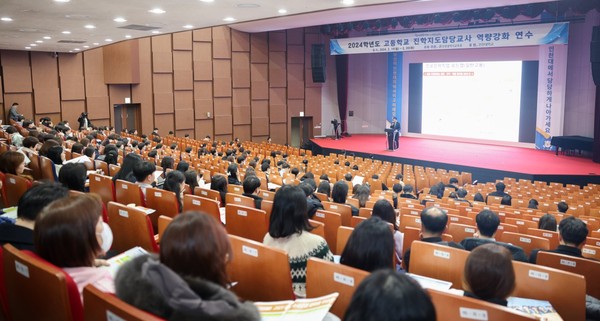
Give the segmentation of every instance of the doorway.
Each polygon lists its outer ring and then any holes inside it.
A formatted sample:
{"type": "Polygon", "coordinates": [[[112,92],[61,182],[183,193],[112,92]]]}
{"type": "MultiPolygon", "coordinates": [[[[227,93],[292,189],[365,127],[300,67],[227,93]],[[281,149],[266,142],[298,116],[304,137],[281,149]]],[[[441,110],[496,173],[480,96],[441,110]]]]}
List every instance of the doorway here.
{"type": "Polygon", "coordinates": [[[141,104],[137,103],[130,104],[114,104],[115,130],[117,133],[121,132],[123,128],[126,128],[128,131],[134,129],[138,130],[138,132],[141,132],[141,104]]]}

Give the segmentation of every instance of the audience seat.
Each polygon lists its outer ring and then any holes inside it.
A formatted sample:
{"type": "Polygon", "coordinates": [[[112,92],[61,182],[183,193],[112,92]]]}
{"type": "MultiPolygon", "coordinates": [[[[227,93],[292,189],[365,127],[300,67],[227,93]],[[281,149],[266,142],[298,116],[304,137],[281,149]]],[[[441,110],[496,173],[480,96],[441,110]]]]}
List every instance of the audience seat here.
{"type": "Polygon", "coordinates": [[[519,233],[519,230],[517,226],[515,225],[504,223],[500,223],[496,232],[495,237],[496,239],[500,239],[501,238],[503,233],[506,232],[519,233]]]}
{"type": "Polygon", "coordinates": [[[17,206],[19,200],[24,193],[32,186],[32,182],[26,178],[15,175],[9,174],[4,174],[3,185],[5,206],[8,207],[17,206]]]}
{"type": "Polygon", "coordinates": [[[169,224],[172,222],[173,218],[172,218],[168,216],[161,215],[158,219],[158,231],[157,238],[155,237],[157,239],[157,243],[161,243],[160,242],[165,231],[169,224]]]}
{"type": "Polygon", "coordinates": [[[139,185],[129,182],[122,180],[116,180],[115,185],[115,197],[116,201],[122,204],[134,204],[138,206],[145,206],[145,202],[143,194],[139,185]]]}
{"type": "Polygon", "coordinates": [[[101,175],[96,173],[91,173],[89,176],[89,191],[93,193],[97,193],[101,198],[105,205],[112,201],[115,201],[115,190],[113,182],[110,176],[101,175]]]}
{"type": "Polygon", "coordinates": [[[99,160],[94,160],[94,169],[97,170],[101,170],[103,174],[101,175],[105,175],[108,176],[109,174],[109,167],[107,162],[99,160]]]}
{"type": "Polygon", "coordinates": [[[525,234],[526,234],[529,228],[537,228],[538,226],[537,222],[532,221],[523,219],[511,218],[506,218],[505,220],[505,224],[516,225],[518,229],[518,233],[525,234]]]}
{"type": "Polygon", "coordinates": [[[596,298],[600,298],[600,261],[597,261],[584,258],[580,258],[549,252],[540,251],[538,254],[536,263],[542,265],[581,275],[585,277],[587,288],[586,293],[596,298]]]}
{"type": "Polygon", "coordinates": [[[550,250],[550,243],[549,239],[541,237],[533,236],[526,234],[508,232],[504,232],[501,238],[497,239],[502,242],[509,243],[522,248],[527,256],[529,256],[532,250],[537,249],[550,250]]]}
{"type": "Polygon", "coordinates": [[[123,320],[132,321],[164,321],[164,319],[160,318],[126,303],[114,295],[102,292],[92,285],[89,285],[84,288],[83,295],[85,305],[84,310],[85,321],[119,321],[123,320]]]}
{"type": "Polygon", "coordinates": [[[455,242],[460,242],[466,238],[471,237],[473,237],[476,232],[477,232],[477,228],[475,226],[471,225],[462,224],[454,223],[450,223],[450,224],[447,231],[448,234],[452,235],[453,238],[455,242]]]}
{"type": "Polygon", "coordinates": [[[600,238],[591,237],[587,237],[586,241],[585,242],[586,245],[590,245],[600,247],[600,238]]]}
{"type": "Polygon", "coordinates": [[[324,223],[324,229],[325,239],[331,251],[335,254],[341,254],[337,252],[337,232],[339,227],[342,226],[341,221],[341,215],[338,213],[327,211],[322,210],[318,210],[315,214],[313,218],[316,222],[317,221],[324,223]]]}
{"type": "Polygon", "coordinates": [[[217,220],[217,221],[222,222],[219,206],[219,202],[215,200],[194,195],[190,195],[186,194],[183,199],[183,211],[198,211],[203,212],[208,214],[217,220]]]}
{"type": "Polygon", "coordinates": [[[255,208],[255,204],[254,199],[236,193],[228,192],[226,195],[226,204],[232,204],[254,208],[255,208]]]}
{"type": "Polygon", "coordinates": [[[235,235],[259,242],[263,242],[265,236],[268,230],[268,224],[265,211],[243,206],[232,204],[226,204],[226,228],[229,234],[235,235]]]}
{"type": "Polygon", "coordinates": [[[600,261],[600,247],[596,246],[588,245],[584,245],[583,249],[582,250],[582,254],[584,257],[600,261]]]}
{"type": "MultiPolygon", "coordinates": [[[[219,192],[214,190],[202,188],[200,187],[195,187],[194,191],[194,195],[211,199],[215,200],[221,203],[221,197],[219,192]]],[[[222,205],[224,204],[219,204],[222,205]]]]}
{"type": "MultiPolygon", "coordinates": [[[[146,207],[151,208],[156,210],[156,219],[161,215],[165,215],[170,217],[174,217],[179,214],[179,205],[175,193],[161,189],[155,188],[146,188],[146,207]]],[[[156,222],[153,222],[153,226],[156,226],[156,222]]]]}
{"type": "Polygon", "coordinates": [[[228,184],[227,187],[227,193],[231,193],[240,195],[244,193],[243,188],[241,185],[228,184]]]}
{"type": "Polygon", "coordinates": [[[331,202],[323,201],[322,203],[324,207],[324,210],[338,213],[341,215],[342,223],[343,226],[351,226],[351,223],[352,211],[349,205],[344,204],[340,204],[331,202]]]}
{"type": "Polygon", "coordinates": [[[399,230],[403,233],[407,226],[408,227],[421,228],[421,220],[420,216],[410,215],[401,215],[400,219],[400,223],[399,230]]]}
{"type": "Polygon", "coordinates": [[[113,177],[120,171],[121,167],[117,165],[111,164],[109,164],[109,170],[107,175],[113,177]]]}
{"type": "Polygon", "coordinates": [[[466,260],[470,252],[438,244],[419,241],[414,241],[411,246],[410,261],[410,272],[416,274],[437,279],[448,281],[453,283],[453,288],[462,289],[462,278],[466,260]]]}
{"type": "Polygon", "coordinates": [[[334,292],[338,292],[339,296],[333,306],[331,307],[330,312],[342,319],[349,305],[354,292],[363,279],[369,275],[368,272],[316,258],[309,258],[307,265],[306,288],[307,298],[312,298],[330,294],[334,292]]]}
{"type": "Polygon", "coordinates": [[[534,317],[520,312],[513,309],[490,303],[476,299],[438,291],[429,289],[428,292],[435,307],[437,313],[438,319],[458,321],[461,320],[466,320],[470,321],[475,320],[504,321],[515,321],[538,320],[534,317]],[[480,320],[472,315],[472,313],[482,317],[480,320]],[[485,320],[483,317],[485,314],[485,320]]]}
{"type": "Polygon", "coordinates": [[[0,246],[0,320],[5,321],[10,320],[9,311],[8,295],[6,287],[3,258],[3,248],[4,247],[0,246]]]}
{"type": "Polygon", "coordinates": [[[527,232],[528,235],[540,237],[548,239],[550,244],[549,243],[550,249],[555,249],[558,247],[559,243],[559,234],[560,233],[551,231],[538,229],[536,228],[529,228],[527,232]]]}
{"type": "Polygon", "coordinates": [[[32,176],[34,180],[40,180],[42,179],[42,175],[40,161],[39,157],[37,154],[33,154],[28,156],[30,160],[30,163],[28,164],[28,168],[30,168],[32,172],[32,176]]]}
{"type": "Polygon", "coordinates": [[[463,224],[468,225],[474,226],[476,225],[475,220],[469,217],[457,215],[454,215],[448,214],[448,224],[455,223],[463,224]]]}
{"type": "Polygon", "coordinates": [[[350,236],[354,230],[355,229],[351,227],[342,226],[338,227],[337,236],[336,249],[336,253],[341,254],[343,251],[350,237],[350,236]]]}
{"type": "Polygon", "coordinates": [[[39,156],[40,167],[41,179],[43,180],[56,181],[57,179],[57,175],[54,163],[48,158],[44,156],[39,156]]]}
{"type": "Polygon", "coordinates": [[[44,261],[31,252],[20,251],[8,243],[3,249],[3,266],[7,293],[11,293],[8,297],[10,315],[13,321],[25,320],[66,321],[83,321],[83,310],[77,286],[69,276],[60,269],[44,261]]]}
{"type": "Polygon", "coordinates": [[[234,285],[231,289],[239,296],[245,300],[260,301],[270,301],[291,300],[295,298],[293,291],[289,259],[287,253],[282,250],[266,246],[261,243],[233,235],[229,235],[229,239],[231,243],[233,259],[228,264],[227,269],[230,280],[234,285]]]}
{"type": "Polygon", "coordinates": [[[354,228],[359,224],[366,220],[367,220],[367,218],[358,216],[353,216],[351,219],[351,225],[350,227],[354,228]]]}
{"type": "Polygon", "coordinates": [[[314,228],[310,233],[317,235],[325,239],[325,224],[321,222],[315,220],[309,219],[309,221],[310,225],[314,227],[314,228]]]}
{"type": "Polygon", "coordinates": [[[154,230],[150,219],[144,211],[139,209],[114,202],[109,202],[107,208],[108,208],[109,224],[113,232],[114,239],[111,249],[121,253],[138,245],[148,251],[157,253],[159,249],[155,239],[154,230]]]}
{"type": "Polygon", "coordinates": [[[359,208],[359,215],[357,216],[361,217],[368,218],[372,216],[372,212],[373,210],[372,208],[368,208],[364,207],[366,208],[359,208]]]}

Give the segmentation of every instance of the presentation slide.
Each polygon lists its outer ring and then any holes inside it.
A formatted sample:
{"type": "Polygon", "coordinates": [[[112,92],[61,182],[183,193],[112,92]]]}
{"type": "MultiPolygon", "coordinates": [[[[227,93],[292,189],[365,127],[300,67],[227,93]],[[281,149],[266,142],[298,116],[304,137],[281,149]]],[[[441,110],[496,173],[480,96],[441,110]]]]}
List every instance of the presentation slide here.
{"type": "Polygon", "coordinates": [[[519,142],[520,107],[521,93],[522,61],[480,61],[476,62],[455,62],[423,63],[422,94],[422,134],[514,142],[519,142]]]}

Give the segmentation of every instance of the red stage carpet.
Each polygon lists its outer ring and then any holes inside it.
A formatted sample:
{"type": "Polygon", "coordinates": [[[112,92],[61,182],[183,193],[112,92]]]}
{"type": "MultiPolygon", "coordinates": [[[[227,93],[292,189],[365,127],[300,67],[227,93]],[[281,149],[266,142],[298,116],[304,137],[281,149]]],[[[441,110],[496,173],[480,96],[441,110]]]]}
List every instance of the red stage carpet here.
{"type": "Polygon", "coordinates": [[[554,152],[523,148],[447,141],[419,138],[401,137],[399,143],[399,149],[387,152],[385,135],[354,135],[337,140],[329,138],[317,138],[312,141],[323,148],[343,150],[384,156],[443,163],[486,169],[512,172],[530,175],[600,175],[600,165],[587,158],[560,155],[556,156],[554,152]]]}

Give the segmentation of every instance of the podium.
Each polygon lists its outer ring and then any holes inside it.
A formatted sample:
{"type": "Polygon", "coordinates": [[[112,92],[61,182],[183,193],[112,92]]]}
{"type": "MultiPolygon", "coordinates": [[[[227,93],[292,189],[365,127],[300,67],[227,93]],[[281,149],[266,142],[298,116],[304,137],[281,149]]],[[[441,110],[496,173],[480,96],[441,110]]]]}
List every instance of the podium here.
{"type": "Polygon", "coordinates": [[[303,117],[296,116],[292,116],[291,119],[291,147],[301,147],[303,143],[307,142],[309,139],[313,138],[313,117],[309,116],[301,116],[303,117]]]}
{"type": "Polygon", "coordinates": [[[398,135],[398,130],[395,130],[391,128],[386,128],[385,131],[387,139],[387,149],[390,150],[394,150],[398,148],[398,141],[397,143],[398,135]]]}

